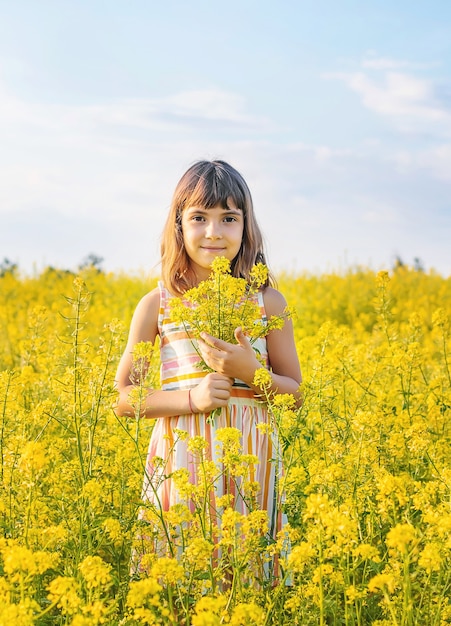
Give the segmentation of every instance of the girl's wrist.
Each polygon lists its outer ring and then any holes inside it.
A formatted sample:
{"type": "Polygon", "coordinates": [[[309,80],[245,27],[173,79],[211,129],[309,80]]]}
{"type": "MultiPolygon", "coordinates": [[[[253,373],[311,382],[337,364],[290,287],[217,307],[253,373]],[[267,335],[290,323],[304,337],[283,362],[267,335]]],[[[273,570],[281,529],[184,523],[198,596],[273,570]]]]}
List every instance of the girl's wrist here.
{"type": "Polygon", "coordinates": [[[245,379],[242,379],[248,386],[253,387],[252,382],[253,382],[256,371],[262,367],[263,367],[261,364],[257,359],[253,367],[250,367],[245,379]]]}
{"type": "Polygon", "coordinates": [[[192,401],[191,394],[191,389],[189,389],[188,392],[188,401],[189,413],[193,414],[197,412],[192,401]]]}

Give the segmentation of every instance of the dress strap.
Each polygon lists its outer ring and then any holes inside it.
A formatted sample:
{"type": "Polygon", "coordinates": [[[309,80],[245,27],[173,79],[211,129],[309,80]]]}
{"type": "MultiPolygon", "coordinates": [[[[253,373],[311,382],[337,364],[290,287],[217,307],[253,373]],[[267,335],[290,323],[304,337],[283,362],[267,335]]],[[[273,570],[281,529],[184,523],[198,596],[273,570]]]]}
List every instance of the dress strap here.
{"type": "Polygon", "coordinates": [[[267,317],[264,302],[263,293],[262,291],[258,291],[256,295],[257,297],[257,301],[260,308],[260,310],[262,317],[263,324],[266,325],[267,323],[267,317]]]}
{"type": "Polygon", "coordinates": [[[158,281],[158,285],[160,298],[159,312],[158,321],[158,329],[161,338],[163,329],[163,323],[166,316],[166,311],[168,306],[168,302],[170,295],[168,291],[165,287],[162,281],[158,281]]]}

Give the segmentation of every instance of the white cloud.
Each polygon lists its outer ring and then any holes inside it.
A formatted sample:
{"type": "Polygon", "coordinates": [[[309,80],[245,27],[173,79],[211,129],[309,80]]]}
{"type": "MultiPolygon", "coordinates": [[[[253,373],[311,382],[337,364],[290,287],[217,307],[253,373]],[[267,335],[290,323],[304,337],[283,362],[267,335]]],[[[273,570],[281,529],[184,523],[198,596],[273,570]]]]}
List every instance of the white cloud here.
{"type": "MultiPolygon", "coordinates": [[[[441,271],[451,273],[448,243],[444,233],[450,233],[451,225],[436,217],[435,210],[448,197],[445,184],[431,183],[424,171],[420,178],[413,167],[406,172],[400,172],[377,152],[334,154],[332,149],[327,159],[317,159],[315,147],[283,147],[267,142],[225,142],[216,146],[223,157],[243,172],[253,193],[257,218],[268,241],[270,265],[276,269],[325,271],[355,264],[388,267],[396,253],[408,263],[415,257],[422,258],[427,267],[434,266],[441,271]]],[[[123,209],[111,214],[110,202],[118,193],[118,163],[110,173],[110,193],[102,200],[101,192],[95,193],[98,209],[93,213],[68,212],[63,216],[55,210],[28,210],[4,217],[9,228],[0,235],[0,254],[29,267],[32,261],[72,268],[91,252],[103,257],[107,269],[150,269],[158,260],[159,238],[166,216],[168,203],[178,177],[189,163],[186,155],[193,154],[193,145],[187,142],[176,147],[187,160],[185,164],[178,163],[178,171],[169,168],[169,162],[153,164],[152,179],[142,172],[139,190],[143,196],[134,203],[123,200],[123,209]],[[166,201],[154,206],[146,196],[153,185],[166,201]]],[[[90,196],[95,189],[91,184],[84,192],[90,196]]]]}
{"type": "Polygon", "coordinates": [[[451,182],[451,143],[443,143],[426,148],[422,148],[415,151],[398,150],[388,157],[396,164],[400,172],[426,172],[434,177],[446,182],[451,182]]]}
{"type": "Polygon", "coordinates": [[[81,136],[104,133],[107,128],[111,134],[112,128],[135,127],[142,130],[164,131],[173,130],[192,130],[193,124],[204,125],[208,128],[208,121],[214,121],[224,124],[229,128],[241,130],[244,124],[248,129],[263,130],[269,128],[269,120],[263,117],[257,117],[246,111],[246,100],[242,96],[216,88],[188,91],[158,98],[131,99],[126,98],[94,105],[72,105],[25,102],[12,93],[5,84],[0,82],[0,131],[9,133],[13,127],[28,128],[32,130],[60,133],[62,130],[67,133],[71,131],[71,140],[81,136]]]}
{"type": "Polygon", "coordinates": [[[244,98],[237,94],[225,92],[219,89],[207,89],[179,93],[161,100],[159,104],[159,109],[162,114],[168,111],[177,116],[190,119],[195,118],[249,125],[253,128],[263,128],[268,125],[268,120],[261,117],[257,117],[246,112],[246,102],[244,98]]]}
{"type": "Polygon", "coordinates": [[[414,65],[407,62],[384,58],[363,59],[360,70],[349,72],[339,72],[324,74],[325,78],[340,80],[359,96],[363,105],[368,109],[391,120],[394,125],[401,131],[419,134],[427,132],[437,136],[445,134],[451,135],[451,111],[446,101],[439,97],[440,86],[430,78],[418,77],[413,73],[414,65]],[[400,70],[403,68],[410,69],[410,72],[400,70]]]}
{"type": "Polygon", "coordinates": [[[370,53],[361,60],[361,67],[366,69],[381,70],[397,70],[401,69],[418,70],[428,69],[437,65],[438,64],[432,64],[420,63],[386,57],[381,57],[374,53],[370,53]]]}
{"type": "Polygon", "coordinates": [[[0,213],[8,211],[49,210],[66,215],[90,215],[108,206],[108,219],[120,219],[124,213],[133,210],[136,215],[144,216],[168,205],[175,178],[197,155],[201,157],[218,145],[218,128],[231,137],[262,130],[268,127],[268,120],[250,115],[244,97],[218,89],[198,90],[155,99],[126,99],[96,104],[53,104],[25,101],[0,82],[0,213]],[[215,127],[215,141],[210,136],[213,123],[215,127]]]}
{"type": "Polygon", "coordinates": [[[381,224],[382,225],[391,225],[396,224],[402,221],[399,212],[399,208],[389,206],[384,202],[375,202],[372,198],[368,197],[363,199],[362,204],[365,207],[362,213],[362,217],[361,218],[363,222],[375,225],[381,224]]]}
{"type": "Polygon", "coordinates": [[[382,115],[395,116],[407,116],[436,121],[450,121],[450,113],[441,106],[434,98],[433,84],[429,81],[417,78],[411,75],[399,72],[385,72],[383,78],[379,81],[362,72],[329,74],[329,77],[340,79],[361,97],[363,104],[368,108],[382,115]]]}
{"type": "MultiPolygon", "coordinates": [[[[3,101],[0,128],[2,146],[0,192],[0,207],[4,227],[0,232],[0,259],[6,256],[28,269],[34,262],[72,268],[91,252],[105,258],[107,269],[151,268],[158,260],[159,238],[176,181],[193,159],[223,157],[244,173],[253,193],[259,222],[268,239],[271,265],[276,268],[325,270],[336,268],[339,262],[388,264],[395,253],[408,260],[416,256],[444,271],[450,271],[447,241],[438,244],[434,229],[449,233],[450,225],[425,216],[425,207],[441,206],[450,193],[445,179],[433,180],[433,170],[426,167],[428,157],[444,173],[451,154],[444,144],[432,154],[399,150],[396,165],[382,142],[368,142],[355,149],[334,147],[324,144],[286,143],[255,138],[255,124],[247,134],[245,120],[252,117],[244,100],[226,92],[206,90],[152,100],[125,100],[93,106],[67,106],[25,102],[9,93],[3,101]],[[237,129],[237,133],[223,132],[224,127],[237,129]]],[[[417,86],[403,85],[397,98],[402,102],[430,97],[417,86]]],[[[271,125],[264,120],[257,120],[263,129],[271,125]]]]}

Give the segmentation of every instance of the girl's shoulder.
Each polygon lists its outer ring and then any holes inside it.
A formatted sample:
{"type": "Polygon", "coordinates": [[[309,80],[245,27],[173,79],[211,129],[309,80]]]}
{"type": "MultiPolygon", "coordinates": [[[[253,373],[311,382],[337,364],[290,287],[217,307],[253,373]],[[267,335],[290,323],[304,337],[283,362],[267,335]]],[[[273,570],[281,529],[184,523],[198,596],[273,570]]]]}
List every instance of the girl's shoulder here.
{"type": "Polygon", "coordinates": [[[160,280],[156,287],[141,298],[135,310],[135,316],[139,319],[155,322],[156,323],[161,315],[168,309],[169,301],[174,297],[160,280]]]}
{"type": "Polygon", "coordinates": [[[159,285],[149,292],[142,297],[138,303],[137,308],[148,309],[153,309],[155,308],[159,309],[160,299],[160,290],[159,285]]]}
{"type": "Polygon", "coordinates": [[[141,298],[136,307],[133,317],[134,322],[138,324],[142,323],[143,324],[149,323],[149,321],[157,321],[160,307],[160,292],[159,287],[156,287],[141,298]]]}
{"type": "Polygon", "coordinates": [[[128,342],[129,347],[144,341],[154,341],[158,333],[158,319],[160,304],[160,297],[158,288],[157,288],[144,295],[138,303],[136,307],[131,321],[128,342]]]}
{"type": "Polygon", "coordinates": [[[283,312],[287,305],[287,303],[284,297],[281,292],[276,289],[272,287],[266,287],[263,293],[263,299],[266,312],[268,316],[275,315],[279,315],[283,312]]]}
{"type": "Polygon", "coordinates": [[[136,308],[157,312],[158,313],[160,306],[166,304],[164,303],[174,297],[172,295],[160,280],[157,286],[141,298],[136,308]]]}

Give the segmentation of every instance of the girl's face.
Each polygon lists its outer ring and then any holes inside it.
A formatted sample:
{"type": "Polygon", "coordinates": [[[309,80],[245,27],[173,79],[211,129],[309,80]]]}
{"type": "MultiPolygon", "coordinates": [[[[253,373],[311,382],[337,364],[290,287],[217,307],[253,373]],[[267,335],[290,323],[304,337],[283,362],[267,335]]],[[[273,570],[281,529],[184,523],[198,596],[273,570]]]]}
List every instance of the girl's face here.
{"type": "Polygon", "coordinates": [[[199,281],[205,280],[210,276],[212,260],[219,255],[225,257],[232,262],[240,250],[244,228],[244,216],[242,211],[236,207],[232,200],[228,200],[228,209],[219,205],[206,209],[193,206],[185,208],[182,214],[182,230],[185,248],[194,270],[199,281]]]}

